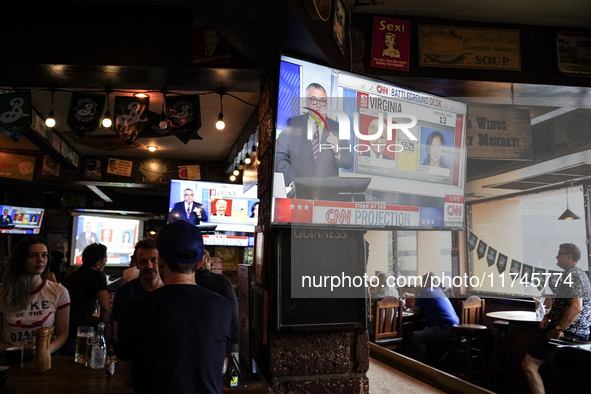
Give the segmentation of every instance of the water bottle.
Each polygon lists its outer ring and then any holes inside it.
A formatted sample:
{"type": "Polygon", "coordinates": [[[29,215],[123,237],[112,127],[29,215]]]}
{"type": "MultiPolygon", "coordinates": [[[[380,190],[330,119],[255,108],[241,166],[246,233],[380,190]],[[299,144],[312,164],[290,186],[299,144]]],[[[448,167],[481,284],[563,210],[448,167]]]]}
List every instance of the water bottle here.
{"type": "Polygon", "coordinates": [[[94,342],[92,346],[91,357],[91,369],[100,369],[104,368],[105,364],[106,354],[107,350],[104,336],[105,322],[98,322],[98,331],[94,342]]]}

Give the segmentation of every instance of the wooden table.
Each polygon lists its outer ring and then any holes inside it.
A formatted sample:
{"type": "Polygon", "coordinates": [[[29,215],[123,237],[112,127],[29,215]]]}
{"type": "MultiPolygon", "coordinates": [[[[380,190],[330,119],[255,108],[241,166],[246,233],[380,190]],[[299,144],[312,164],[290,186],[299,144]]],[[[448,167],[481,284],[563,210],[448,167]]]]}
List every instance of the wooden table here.
{"type": "Polygon", "coordinates": [[[539,334],[539,322],[534,311],[498,311],[496,312],[490,312],[486,314],[487,317],[498,320],[505,320],[509,322],[507,329],[505,364],[510,383],[509,392],[521,393],[525,393],[529,392],[529,387],[521,366],[522,361],[533,343],[539,334]]]}
{"type": "MultiPolygon", "coordinates": [[[[63,394],[86,393],[94,394],[101,393],[134,393],[133,388],[124,386],[122,373],[116,369],[114,376],[107,378],[104,369],[97,370],[75,363],[72,356],[53,356],[52,361],[52,368],[44,373],[34,374],[31,368],[22,368],[18,366],[11,366],[8,379],[2,388],[0,388],[0,393],[31,394],[63,394]]],[[[223,393],[250,394],[268,393],[269,387],[265,380],[245,379],[247,387],[241,388],[230,388],[223,382],[223,393]]]]}
{"type": "Polygon", "coordinates": [[[125,386],[121,372],[116,369],[113,377],[107,378],[104,369],[95,370],[74,362],[74,356],[53,356],[52,361],[52,368],[44,373],[34,374],[32,368],[22,368],[18,366],[11,366],[8,379],[2,388],[0,388],[0,393],[37,394],[42,393],[46,394],[95,393],[134,393],[133,389],[125,386]]]}

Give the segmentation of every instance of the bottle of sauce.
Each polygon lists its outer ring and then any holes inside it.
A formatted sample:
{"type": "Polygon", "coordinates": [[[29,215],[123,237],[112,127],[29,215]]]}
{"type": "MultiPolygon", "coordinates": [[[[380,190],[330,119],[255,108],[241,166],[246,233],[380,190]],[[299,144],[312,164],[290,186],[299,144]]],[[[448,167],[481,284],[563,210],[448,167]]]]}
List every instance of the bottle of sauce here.
{"type": "Polygon", "coordinates": [[[35,335],[36,341],[36,346],[34,359],[33,364],[33,373],[42,373],[51,368],[51,355],[49,351],[49,346],[51,338],[52,328],[41,328],[36,331],[35,335]]]}
{"type": "Polygon", "coordinates": [[[116,358],[113,354],[114,351],[113,346],[110,346],[107,355],[105,364],[106,366],[105,371],[106,369],[106,375],[107,377],[111,377],[114,375],[115,369],[116,358]]]}

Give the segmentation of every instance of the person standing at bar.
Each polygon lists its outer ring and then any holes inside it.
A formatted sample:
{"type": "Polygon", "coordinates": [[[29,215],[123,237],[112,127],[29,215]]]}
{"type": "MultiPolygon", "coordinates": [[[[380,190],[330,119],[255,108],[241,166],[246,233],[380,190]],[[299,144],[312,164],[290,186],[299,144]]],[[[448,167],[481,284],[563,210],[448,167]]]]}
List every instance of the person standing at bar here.
{"type": "Polygon", "coordinates": [[[232,312],[229,301],[223,297],[197,285],[195,281],[195,270],[202,265],[204,246],[199,228],[184,221],[178,220],[163,227],[157,240],[159,271],[165,286],[141,296],[129,300],[124,304],[119,317],[118,334],[118,355],[121,370],[128,384],[133,385],[135,393],[222,393],[222,369],[231,338],[232,312]]]}
{"type": "Polygon", "coordinates": [[[559,251],[556,257],[558,266],[564,270],[561,282],[556,291],[550,311],[539,323],[539,327],[542,331],[530,348],[523,361],[522,366],[532,393],[537,394],[545,393],[543,381],[539,373],[539,369],[550,357],[556,347],[549,343],[550,338],[557,339],[565,337],[581,341],[589,340],[591,317],[591,284],[588,277],[582,269],[576,266],[581,256],[581,252],[577,246],[571,243],[564,243],[559,246],[559,251]]]}
{"type": "Polygon", "coordinates": [[[0,287],[0,315],[1,321],[0,328],[2,341],[0,345],[0,352],[11,346],[19,346],[23,339],[34,338],[35,331],[42,327],[49,327],[53,329],[52,338],[49,348],[50,352],[54,352],[61,348],[68,338],[68,331],[70,307],[70,298],[67,290],[61,285],[42,278],[49,272],[49,260],[48,246],[46,240],[37,236],[23,238],[12,250],[10,261],[3,276],[3,283],[0,287]]]}
{"type": "Polygon", "coordinates": [[[109,318],[111,309],[108,295],[106,279],[103,271],[106,265],[107,259],[107,249],[104,245],[94,243],[85,248],[82,254],[82,265],[64,280],[64,286],[68,289],[72,301],[68,341],[63,349],[64,354],[74,354],[75,350],[77,335],[77,328],[80,326],[90,326],[94,309],[95,301],[98,300],[101,308],[101,320],[107,323],[109,318]]]}
{"type": "Polygon", "coordinates": [[[117,335],[118,329],[119,313],[124,303],[128,300],[157,289],[164,285],[160,277],[158,269],[158,252],[156,246],[156,241],[153,239],[145,239],[136,243],[134,254],[132,258],[136,263],[139,270],[139,277],[128,282],[118,288],[113,300],[113,306],[111,316],[113,322],[114,334],[117,335]]]}

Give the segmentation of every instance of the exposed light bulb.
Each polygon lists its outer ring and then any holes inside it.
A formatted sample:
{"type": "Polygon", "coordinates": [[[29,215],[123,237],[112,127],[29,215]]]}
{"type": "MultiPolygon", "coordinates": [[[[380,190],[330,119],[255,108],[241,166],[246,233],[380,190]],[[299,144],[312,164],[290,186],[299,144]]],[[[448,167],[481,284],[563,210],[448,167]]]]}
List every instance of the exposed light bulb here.
{"type": "Polygon", "coordinates": [[[236,167],[233,171],[233,175],[237,176],[239,175],[239,171],[236,167]]]}
{"type": "Polygon", "coordinates": [[[47,118],[45,121],[46,126],[50,128],[51,128],[55,127],[56,123],[55,116],[53,110],[53,108],[49,113],[47,118]]]}
{"type": "Polygon", "coordinates": [[[247,152],[247,154],[244,161],[246,163],[244,164],[249,164],[251,163],[251,159],[249,154],[247,152]]]}
{"type": "Polygon", "coordinates": [[[148,94],[142,93],[136,93],[132,96],[139,98],[144,98],[149,97],[148,94]]]}
{"type": "Polygon", "coordinates": [[[102,122],[103,127],[108,128],[109,128],[112,126],[112,122],[111,115],[109,110],[107,110],[104,115],[102,122]]]}
{"type": "Polygon", "coordinates": [[[230,179],[233,183],[236,179],[236,176],[235,175],[231,175],[230,178],[230,179]]]}
{"type": "Polygon", "coordinates": [[[155,146],[149,146],[147,147],[150,152],[155,152],[158,148],[155,146]]]}
{"type": "Polygon", "coordinates": [[[225,127],[225,125],[223,113],[220,112],[218,119],[215,126],[219,130],[223,130],[225,127]]]}

